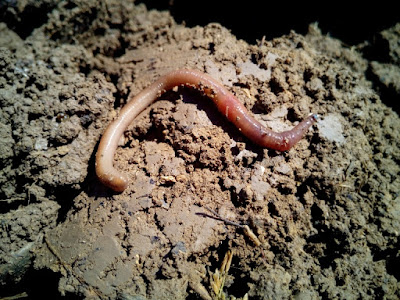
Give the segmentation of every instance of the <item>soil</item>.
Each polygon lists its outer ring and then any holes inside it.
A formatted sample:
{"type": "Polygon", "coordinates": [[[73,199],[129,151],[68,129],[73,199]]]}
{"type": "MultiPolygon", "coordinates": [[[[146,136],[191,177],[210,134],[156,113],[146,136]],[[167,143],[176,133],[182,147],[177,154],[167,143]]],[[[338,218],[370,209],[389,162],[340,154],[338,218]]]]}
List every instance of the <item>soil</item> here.
{"type": "Polygon", "coordinates": [[[316,24],[311,24],[306,35],[292,33],[270,40],[261,39],[254,45],[239,39],[218,23],[190,28],[176,23],[169,13],[146,9],[143,4],[136,5],[128,1],[31,1],[9,2],[2,10],[6,17],[0,28],[0,297],[33,297],[39,288],[42,296],[58,286],[58,292],[52,296],[92,299],[224,299],[213,290],[216,276],[226,253],[232,250],[233,258],[220,288],[226,297],[257,299],[397,299],[400,295],[400,123],[398,102],[392,101],[400,96],[400,24],[379,33],[377,39],[350,47],[322,33],[316,24]],[[94,173],[94,157],[101,134],[127,100],[162,75],[181,66],[207,72],[228,87],[261,122],[277,131],[289,129],[312,112],[321,118],[299,143],[286,152],[263,149],[249,141],[217,112],[210,100],[194,89],[182,88],[165,93],[158,101],[143,111],[128,128],[115,156],[115,166],[130,176],[130,186],[121,194],[114,193],[100,184],[94,173]],[[30,27],[19,26],[30,11],[32,23],[30,27]],[[43,282],[50,277],[57,279],[47,288],[43,282]],[[244,228],[247,224],[261,245],[244,228]],[[25,283],[37,281],[36,289],[25,283]],[[46,271],[47,277],[38,279],[46,271]]]}

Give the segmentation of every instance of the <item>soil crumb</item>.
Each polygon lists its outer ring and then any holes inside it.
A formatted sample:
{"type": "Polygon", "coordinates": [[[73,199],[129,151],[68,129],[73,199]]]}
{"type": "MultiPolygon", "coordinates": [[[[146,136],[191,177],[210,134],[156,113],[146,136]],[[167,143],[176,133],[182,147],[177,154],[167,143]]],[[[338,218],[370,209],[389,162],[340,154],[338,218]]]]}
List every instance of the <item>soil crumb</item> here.
{"type": "Polygon", "coordinates": [[[270,40],[261,38],[255,45],[238,39],[228,29],[216,23],[191,28],[176,23],[168,11],[148,10],[145,5],[130,0],[7,1],[0,9],[4,17],[0,28],[0,297],[34,296],[35,290],[24,282],[37,282],[43,297],[46,278],[37,278],[45,270],[58,279],[58,292],[53,297],[69,296],[86,299],[358,299],[400,299],[399,255],[400,213],[400,125],[398,99],[400,95],[400,24],[379,33],[376,40],[351,47],[322,33],[317,24],[311,24],[306,35],[294,33],[270,40]],[[276,131],[288,130],[312,112],[321,118],[294,147],[286,152],[262,149],[247,139],[215,109],[211,100],[195,89],[181,87],[167,92],[141,113],[127,129],[115,155],[114,166],[129,176],[129,187],[118,195],[101,185],[94,174],[94,160],[100,136],[129,98],[169,71],[184,67],[202,71],[217,79],[236,95],[257,120],[276,131]]]}

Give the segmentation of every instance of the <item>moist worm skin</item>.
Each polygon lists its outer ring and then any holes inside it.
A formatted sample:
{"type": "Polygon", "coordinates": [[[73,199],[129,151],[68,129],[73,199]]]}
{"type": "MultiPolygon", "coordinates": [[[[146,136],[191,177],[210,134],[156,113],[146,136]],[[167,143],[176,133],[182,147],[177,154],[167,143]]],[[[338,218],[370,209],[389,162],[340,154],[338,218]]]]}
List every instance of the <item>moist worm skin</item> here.
{"type": "Polygon", "coordinates": [[[134,119],[141,112],[164,92],[180,85],[190,86],[200,90],[212,100],[220,112],[242,132],[247,137],[252,141],[260,146],[277,150],[284,151],[289,149],[302,138],[309,127],[316,121],[317,117],[315,114],[310,115],[291,130],[279,133],[273,131],[264,127],[253,117],[239,100],[220,83],[206,74],[199,71],[186,69],[180,69],[171,72],[161,77],[129,101],[121,110],[118,117],[107,127],[100,141],[96,156],[96,173],[100,181],[105,185],[117,192],[121,192],[125,190],[128,185],[128,177],[113,167],[113,159],[120,138],[128,126],[134,119]]]}

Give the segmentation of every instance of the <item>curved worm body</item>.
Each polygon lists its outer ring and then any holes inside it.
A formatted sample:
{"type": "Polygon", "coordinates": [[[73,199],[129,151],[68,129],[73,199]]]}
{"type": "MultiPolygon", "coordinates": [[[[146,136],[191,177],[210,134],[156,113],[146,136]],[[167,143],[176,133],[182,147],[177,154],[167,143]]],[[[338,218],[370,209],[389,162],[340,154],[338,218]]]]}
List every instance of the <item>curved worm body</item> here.
{"type": "Polygon", "coordinates": [[[279,133],[275,132],[264,127],[253,117],[239,100],[221,84],[217,81],[209,76],[199,71],[184,69],[181,69],[171,72],[163,76],[130,100],[121,110],[119,116],[106,129],[101,139],[96,156],[96,173],[100,181],[105,185],[117,192],[121,192],[126,189],[128,183],[128,179],[126,175],[120,172],[113,167],[113,158],[120,138],[127,127],[139,113],[143,111],[146,107],[158,98],[164,92],[180,85],[191,86],[200,90],[212,100],[220,112],[242,132],[246,136],[255,143],[261,146],[277,150],[284,151],[289,149],[302,138],[307,130],[316,120],[317,116],[314,114],[310,115],[291,130],[279,133]]]}

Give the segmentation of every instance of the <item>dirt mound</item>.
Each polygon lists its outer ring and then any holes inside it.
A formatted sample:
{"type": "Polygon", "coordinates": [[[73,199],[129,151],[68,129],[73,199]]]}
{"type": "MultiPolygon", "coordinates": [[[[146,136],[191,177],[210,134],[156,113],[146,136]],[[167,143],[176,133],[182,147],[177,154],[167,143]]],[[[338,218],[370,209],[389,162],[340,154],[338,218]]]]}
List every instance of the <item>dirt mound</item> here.
{"type": "Polygon", "coordinates": [[[270,41],[262,39],[255,46],[238,39],[216,22],[203,27],[189,28],[175,22],[168,12],[161,12],[123,1],[79,1],[28,1],[24,5],[7,7],[7,23],[0,23],[0,188],[1,203],[0,280],[1,297],[29,291],[21,284],[42,270],[52,270],[58,277],[60,294],[107,299],[223,299],[217,288],[227,295],[260,299],[378,298],[395,299],[400,297],[398,239],[400,228],[400,123],[397,106],[391,104],[389,95],[399,97],[399,25],[381,33],[379,41],[349,48],[336,39],[323,35],[314,23],[306,36],[294,33],[270,41]],[[144,110],[128,128],[115,156],[114,166],[130,176],[130,184],[122,194],[116,194],[100,184],[94,173],[94,157],[101,134],[131,94],[135,95],[161,75],[181,67],[200,70],[217,79],[236,95],[260,122],[277,131],[288,130],[312,112],[321,118],[299,143],[286,152],[262,149],[247,139],[214,108],[212,101],[195,89],[181,88],[165,92],[160,100],[144,110]],[[30,11],[43,11],[31,30],[14,25],[30,11]],[[385,60],[378,60],[375,49],[386,41],[385,60]],[[219,270],[226,253],[233,253],[229,267],[219,270]]]}

